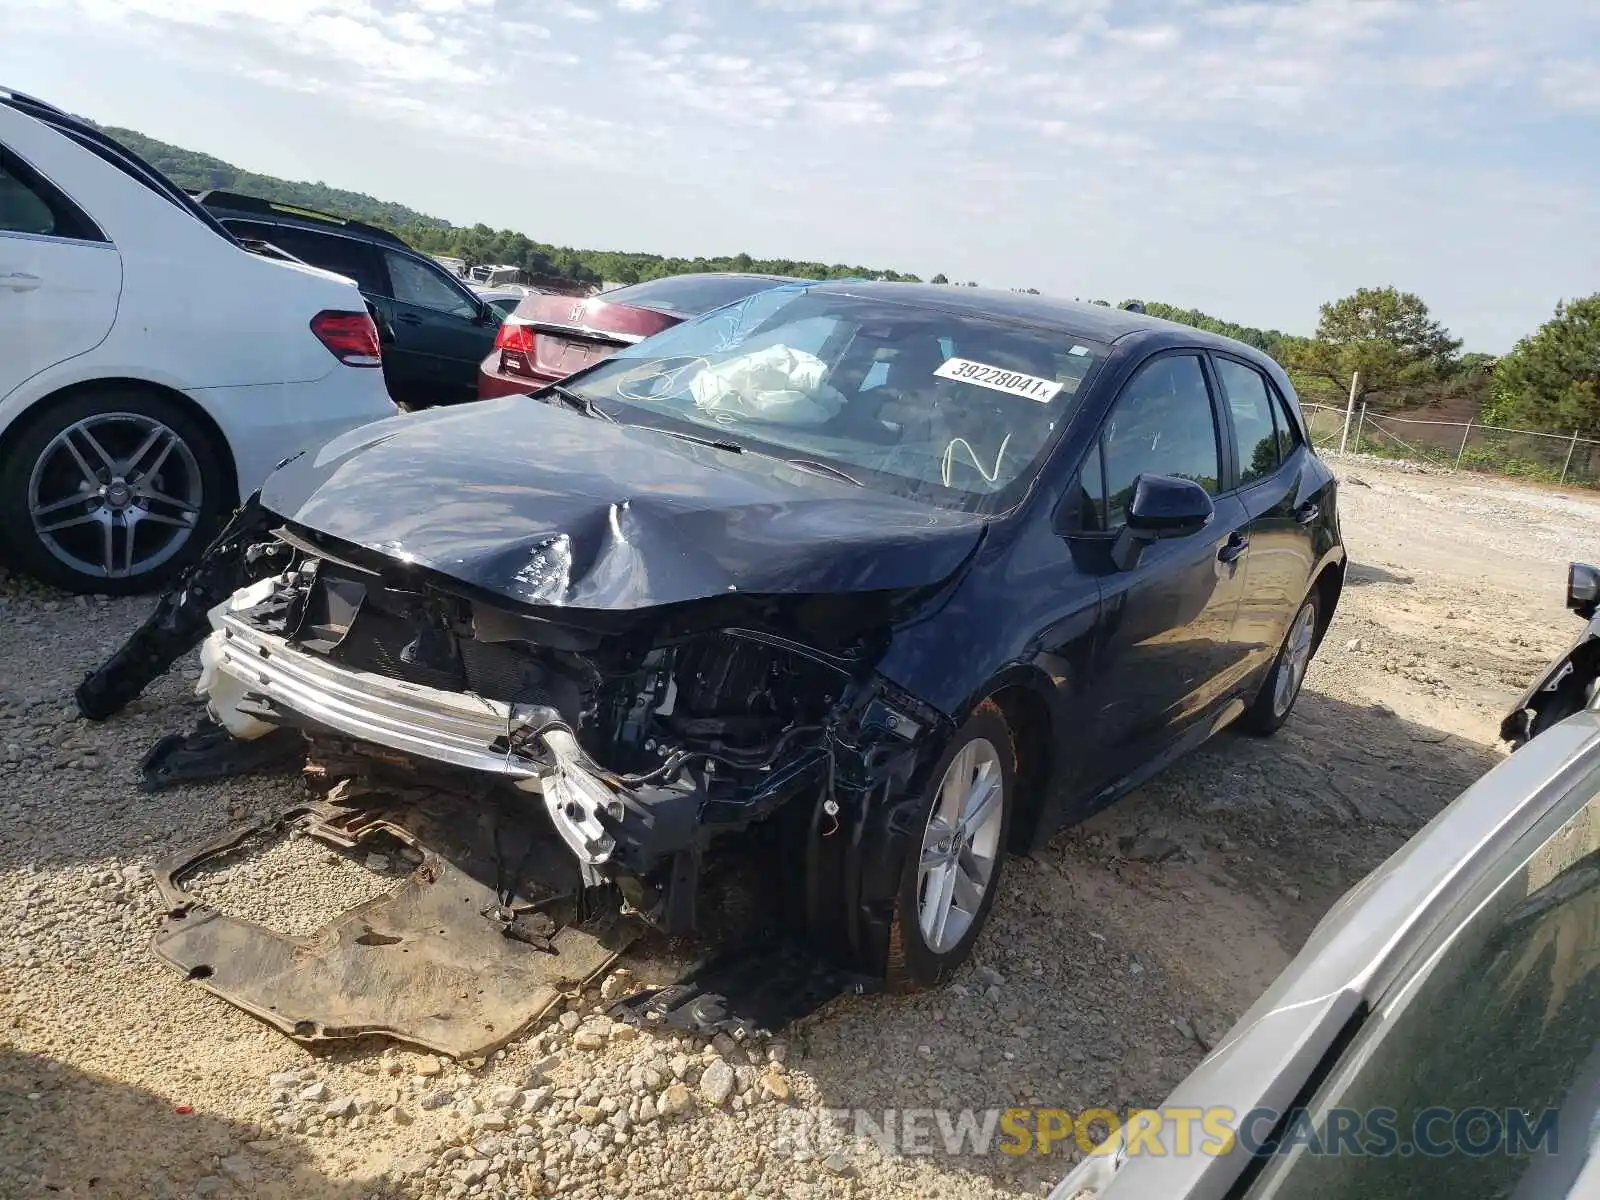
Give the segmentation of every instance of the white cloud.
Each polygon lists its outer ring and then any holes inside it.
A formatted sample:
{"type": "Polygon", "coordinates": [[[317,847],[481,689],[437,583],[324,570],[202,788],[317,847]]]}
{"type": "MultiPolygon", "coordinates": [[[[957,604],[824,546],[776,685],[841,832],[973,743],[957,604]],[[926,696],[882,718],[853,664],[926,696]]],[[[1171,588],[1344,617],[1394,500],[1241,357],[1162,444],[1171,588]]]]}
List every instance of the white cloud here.
{"type": "Polygon", "coordinates": [[[445,15],[465,13],[474,9],[492,8],[492,0],[408,0],[411,7],[422,12],[445,15]]]}
{"type": "Polygon", "coordinates": [[[596,9],[566,0],[542,0],[535,10],[539,15],[587,23],[600,21],[600,14],[596,9]]]}
{"type": "Polygon", "coordinates": [[[896,73],[888,77],[889,86],[897,88],[936,88],[945,86],[950,83],[952,77],[944,72],[929,70],[911,70],[896,73]]]}
{"type": "Polygon", "coordinates": [[[830,43],[849,53],[866,55],[886,47],[891,39],[884,27],[866,22],[837,22],[810,26],[807,31],[813,40],[830,43]]]}
{"type": "Polygon", "coordinates": [[[1600,115],[1600,66],[1592,59],[1588,61],[1570,60],[1549,63],[1543,71],[1540,86],[1542,94],[1553,107],[1571,113],[1600,115]]]}
{"type": "Polygon", "coordinates": [[[1176,46],[1183,38],[1178,26],[1170,24],[1113,28],[1106,31],[1105,36],[1108,41],[1145,51],[1167,50],[1176,46]]]}
{"type": "MultiPolygon", "coordinates": [[[[583,176],[562,177],[576,227],[605,209],[611,222],[588,240],[639,243],[630,230],[659,218],[661,234],[723,249],[723,237],[781,254],[809,254],[996,279],[983,256],[1037,271],[1040,237],[1069,219],[1099,232],[1059,274],[1087,291],[1094,269],[1107,273],[1106,291],[1170,297],[1207,276],[1170,265],[1204,258],[1210,238],[1247,265],[1279,256],[1309,289],[1340,283],[1375,245],[1400,262],[1414,251],[1381,236],[1447,176],[1467,190],[1485,160],[1528,162],[1553,117],[1582,122],[1600,116],[1600,72],[1586,47],[1600,44],[1600,10],[1578,0],[1153,0],[1137,5],[1100,0],[755,0],[217,0],[0,0],[27,41],[40,34],[120,46],[169,73],[231,71],[274,89],[315,94],[344,124],[378,120],[445,146],[480,145],[485,179],[551,159],[613,172],[586,194],[583,176]],[[970,261],[914,262],[980,206],[1017,232],[962,229],[970,261]],[[486,88],[523,88],[522,117],[513,123],[484,106],[486,88]],[[652,185],[650,216],[641,215],[635,185],[647,177],[652,185]],[[1113,229],[1137,230],[1119,259],[1113,229]],[[1361,191],[1365,179],[1383,180],[1381,203],[1361,191]]],[[[1600,185],[1600,165],[1567,147],[1520,176],[1536,198],[1501,218],[1515,228],[1529,211],[1566,229],[1572,267],[1595,263],[1594,233],[1551,195],[1591,195],[1600,185]]],[[[1434,213],[1466,245],[1473,239],[1454,212],[1490,213],[1519,193],[1508,184],[1434,213]]],[[[539,179],[527,185],[553,213],[562,203],[539,179]]],[[[1261,300],[1242,290],[1235,320],[1261,300]]],[[[1326,294],[1294,300],[1304,315],[1326,294]]],[[[1295,327],[1294,311],[1271,322],[1295,327]]]]}

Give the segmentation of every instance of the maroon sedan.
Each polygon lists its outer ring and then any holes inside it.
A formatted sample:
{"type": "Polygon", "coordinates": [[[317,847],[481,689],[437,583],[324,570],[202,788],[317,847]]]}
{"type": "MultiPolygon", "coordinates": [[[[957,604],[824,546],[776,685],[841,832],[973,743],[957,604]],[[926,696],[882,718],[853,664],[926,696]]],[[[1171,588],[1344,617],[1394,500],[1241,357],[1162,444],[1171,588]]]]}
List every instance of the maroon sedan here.
{"type": "Polygon", "coordinates": [[[695,316],[792,280],[768,274],[697,273],[668,277],[616,289],[587,299],[555,295],[530,295],[502,323],[492,352],[482,361],[478,378],[479,399],[530,393],[613,354],[621,346],[633,344],[695,316]]]}

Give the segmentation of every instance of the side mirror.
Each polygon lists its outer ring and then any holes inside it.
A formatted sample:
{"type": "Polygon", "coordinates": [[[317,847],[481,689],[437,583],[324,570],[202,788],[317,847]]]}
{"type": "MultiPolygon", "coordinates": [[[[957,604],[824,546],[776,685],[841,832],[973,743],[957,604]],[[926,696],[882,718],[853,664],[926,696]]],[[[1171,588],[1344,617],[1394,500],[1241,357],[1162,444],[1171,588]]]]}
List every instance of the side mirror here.
{"type": "Polygon", "coordinates": [[[1585,620],[1593,618],[1600,607],[1600,569],[1587,564],[1574,562],[1569,564],[1566,600],[1567,607],[1585,620]]]}
{"type": "Polygon", "coordinates": [[[1112,547],[1113,564],[1120,570],[1129,570],[1136,566],[1146,545],[1158,540],[1187,537],[1202,531],[1214,517],[1214,505],[1204,488],[1194,481],[1178,477],[1155,475],[1141,475],[1136,479],[1126,516],[1126,523],[1112,547]]]}

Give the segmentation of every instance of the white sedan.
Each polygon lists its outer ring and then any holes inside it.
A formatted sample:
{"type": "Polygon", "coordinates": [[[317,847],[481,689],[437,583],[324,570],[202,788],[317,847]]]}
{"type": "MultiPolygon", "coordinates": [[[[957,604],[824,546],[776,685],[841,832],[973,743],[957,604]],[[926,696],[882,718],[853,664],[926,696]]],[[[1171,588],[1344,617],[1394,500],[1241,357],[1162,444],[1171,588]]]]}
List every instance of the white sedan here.
{"type": "Polygon", "coordinates": [[[237,504],[285,457],[396,411],[384,387],[377,330],[354,283],[332,273],[251,253],[194,204],[182,190],[102,131],[31,97],[0,89],[0,538],[9,561],[42,579],[74,591],[133,592],[153,587],[193,560],[237,504]]]}

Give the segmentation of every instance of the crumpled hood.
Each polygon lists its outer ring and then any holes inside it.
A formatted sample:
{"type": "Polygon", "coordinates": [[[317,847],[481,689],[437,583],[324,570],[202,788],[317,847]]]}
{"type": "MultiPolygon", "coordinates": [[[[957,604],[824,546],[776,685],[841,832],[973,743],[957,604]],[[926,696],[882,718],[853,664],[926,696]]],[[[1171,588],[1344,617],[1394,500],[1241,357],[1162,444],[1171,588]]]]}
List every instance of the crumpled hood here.
{"type": "Polygon", "coordinates": [[[859,592],[920,586],[944,580],[967,558],[983,534],[985,518],[913,503],[813,474],[769,458],[702,447],[654,430],[607,423],[524,396],[391,418],[362,427],[284,465],[264,484],[262,504],[293,523],[525,602],[586,609],[627,610],[733,593],[782,594],[859,592]]]}

